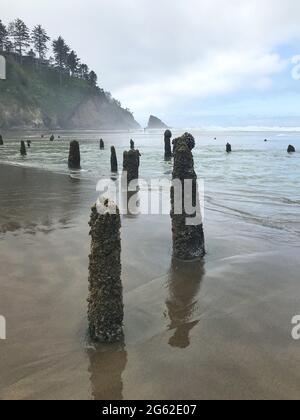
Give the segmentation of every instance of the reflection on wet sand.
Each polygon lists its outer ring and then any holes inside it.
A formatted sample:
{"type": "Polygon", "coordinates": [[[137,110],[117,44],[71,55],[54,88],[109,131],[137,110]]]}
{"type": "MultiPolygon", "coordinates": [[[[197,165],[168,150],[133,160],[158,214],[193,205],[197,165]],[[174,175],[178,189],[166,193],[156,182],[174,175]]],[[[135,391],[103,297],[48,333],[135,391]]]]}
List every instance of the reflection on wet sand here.
{"type": "Polygon", "coordinates": [[[94,400],[123,400],[123,385],[122,376],[127,364],[127,354],[124,344],[114,344],[112,345],[97,345],[96,347],[88,348],[87,352],[89,359],[89,369],[91,385],[92,391],[91,389],[92,396],[94,400]]]}
{"type": "Polygon", "coordinates": [[[198,300],[198,295],[203,277],[205,273],[203,261],[187,262],[183,262],[173,259],[168,278],[169,297],[166,301],[167,310],[169,319],[170,319],[169,330],[174,332],[169,341],[170,346],[184,349],[190,346],[190,331],[199,323],[199,319],[193,319],[198,300]]]}
{"type": "Polygon", "coordinates": [[[59,228],[65,229],[69,227],[72,221],[78,214],[81,204],[86,201],[86,197],[92,195],[91,189],[87,187],[86,183],[67,175],[50,175],[47,171],[22,169],[8,166],[4,167],[0,166],[0,197],[1,201],[0,228],[0,234],[19,231],[33,235],[38,232],[46,233],[50,233],[59,228]]]}
{"type": "Polygon", "coordinates": [[[174,261],[170,270],[171,240],[170,218],[149,216],[123,220],[122,235],[122,257],[126,315],[125,322],[126,346],[101,346],[87,351],[85,345],[88,252],[90,245],[87,222],[91,206],[97,196],[94,182],[88,183],[83,180],[71,184],[67,176],[0,166],[0,223],[38,224],[52,220],[54,229],[51,235],[37,234],[32,241],[28,234],[0,235],[0,311],[7,318],[9,339],[0,344],[0,399],[103,399],[219,399],[299,399],[299,348],[299,343],[291,338],[291,317],[299,312],[299,240],[294,246],[294,239],[285,231],[270,230],[256,224],[238,223],[236,218],[219,212],[207,210],[206,224],[209,250],[205,260],[205,276],[202,280],[204,270],[200,263],[185,263],[174,261]],[[58,220],[68,224],[69,230],[56,227],[58,220]],[[162,318],[164,310],[167,318],[162,318]]]}

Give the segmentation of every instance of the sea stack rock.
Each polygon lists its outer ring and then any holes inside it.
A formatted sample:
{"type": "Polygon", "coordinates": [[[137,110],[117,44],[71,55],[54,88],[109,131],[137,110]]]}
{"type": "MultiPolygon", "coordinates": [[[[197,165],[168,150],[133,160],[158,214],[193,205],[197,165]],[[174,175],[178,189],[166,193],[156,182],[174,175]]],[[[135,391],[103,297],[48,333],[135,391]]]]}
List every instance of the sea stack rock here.
{"type": "Polygon", "coordinates": [[[139,174],[140,156],[141,156],[139,150],[132,150],[128,151],[125,151],[123,155],[123,170],[127,172],[127,183],[129,184],[131,181],[136,180],[139,178],[139,174]]]}
{"type": "Polygon", "coordinates": [[[52,136],[51,134],[50,141],[53,142],[55,138],[53,134],[52,136]]]}
{"type": "Polygon", "coordinates": [[[287,151],[289,153],[295,153],[296,151],[295,147],[291,145],[289,145],[287,151]]]}
{"type": "Polygon", "coordinates": [[[133,150],[135,149],[135,144],[133,140],[131,138],[130,143],[130,149],[133,150]]]}
{"type": "Polygon", "coordinates": [[[20,152],[22,156],[26,156],[27,154],[25,143],[26,142],[22,141],[21,142],[20,152]]]}
{"type": "Polygon", "coordinates": [[[226,146],[226,151],[227,153],[231,153],[232,152],[232,148],[231,144],[227,143],[226,146]]]}
{"type": "Polygon", "coordinates": [[[181,260],[190,261],[202,258],[205,254],[205,248],[203,227],[200,208],[197,183],[197,176],[194,170],[194,162],[192,152],[195,142],[193,136],[186,132],[182,137],[174,140],[174,166],[172,178],[173,182],[171,189],[171,213],[172,225],[173,247],[173,253],[174,257],[181,260]],[[194,214],[187,214],[185,203],[192,206],[196,209],[194,214]],[[183,181],[191,179],[189,189],[183,181]]]}
{"type": "Polygon", "coordinates": [[[1,134],[0,135],[0,146],[4,145],[3,138],[1,134]]]}
{"type": "Polygon", "coordinates": [[[123,319],[124,315],[123,300],[123,292],[121,280],[121,247],[120,230],[121,224],[119,210],[117,206],[108,199],[102,198],[92,209],[90,222],[91,248],[89,268],[89,288],[88,311],[88,318],[90,335],[93,340],[108,343],[117,342],[123,339],[123,319]]]}
{"type": "Polygon", "coordinates": [[[103,139],[100,139],[100,150],[104,150],[105,147],[103,139]]]}
{"type": "Polygon", "coordinates": [[[69,157],[68,161],[68,165],[70,169],[79,169],[81,168],[80,163],[81,160],[80,155],[80,147],[78,141],[75,140],[70,143],[69,157]]]}
{"type": "Polygon", "coordinates": [[[169,129],[167,130],[166,130],[164,134],[165,150],[165,159],[167,160],[171,159],[172,155],[171,143],[172,133],[169,129]]]}
{"type": "Polygon", "coordinates": [[[112,146],[111,149],[111,172],[116,173],[118,172],[118,164],[117,160],[116,151],[114,146],[112,146]]]}
{"type": "Polygon", "coordinates": [[[147,129],[167,129],[168,127],[167,125],[158,118],[152,115],[151,115],[149,119],[147,129]]]}

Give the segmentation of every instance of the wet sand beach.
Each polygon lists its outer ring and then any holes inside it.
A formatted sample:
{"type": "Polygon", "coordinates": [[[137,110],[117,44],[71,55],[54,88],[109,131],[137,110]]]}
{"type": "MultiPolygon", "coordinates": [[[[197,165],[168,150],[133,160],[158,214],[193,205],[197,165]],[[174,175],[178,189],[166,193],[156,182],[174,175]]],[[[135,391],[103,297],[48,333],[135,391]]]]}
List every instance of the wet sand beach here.
{"type": "Polygon", "coordinates": [[[57,174],[44,170],[10,166],[0,164],[0,289],[0,313],[7,319],[7,341],[0,341],[0,399],[298,399],[300,395],[300,342],[291,338],[291,318],[299,312],[300,281],[299,240],[297,233],[265,226],[247,218],[238,218],[215,207],[210,199],[206,203],[205,226],[207,253],[203,263],[182,263],[172,260],[170,218],[166,216],[122,217],[122,280],[124,288],[125,318],[125,343],[118,345],[90,345],[87,335],[88,256],[90,243],[88,224],[91,206],[96,198],[95,183],[87,179],[71,179],[68,174],[57,174]]]}

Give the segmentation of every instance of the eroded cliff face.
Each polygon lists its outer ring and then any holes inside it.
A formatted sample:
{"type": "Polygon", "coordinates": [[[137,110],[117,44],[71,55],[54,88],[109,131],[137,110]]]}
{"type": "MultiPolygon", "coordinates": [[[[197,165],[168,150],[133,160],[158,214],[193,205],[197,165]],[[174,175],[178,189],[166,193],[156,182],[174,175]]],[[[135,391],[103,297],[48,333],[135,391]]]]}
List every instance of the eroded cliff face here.
{"type": "Polygon", "coordinates": [[[65,128],[84,129],[98,129],[102,128],[113,129],[129,129],[140,128],[139,124],[134,119],[131,113],[122,108],[115,105],[115,104],[108,101],[103,101],[100,96],[95,96],[83,101],[65,121],[65,128]]]}
{"type": "Polygon", "coordinates": [[[44,128],[45,126],[41,110],[33,106],[22,106],[16,103],[14,104],[8,104],[6,105],[0,102],[0,128],[5,128],[5,129],[22,127],[35,128],[44,128]]]}
{"type": "Polygon", "coordinates": [[[55,69],[43,68],[38,69],[29,63],[21,65],[11,57],[7,57],[7,80],[0,80],[0,129],[13,129],[17,128],[36,129],[125,129],[141,128],[135,120],[133,116],[128,110],[122,108],[119,103],[106,95],[101,89],[91,86],[87,81],[66,75],[65,74],[61,85],[59,81],[59,76],[55,69]]]}
{"type": "Polygon", "coordinates": [[[70,112],[66,110],[65,114],[60,112],[56,114],[52,112],[48,113],[40,107],[36,105],[19,104],[16,100],[14,103],[1,103],[0,97],[0,128],[11,129],[17,128],[38,129],[36,128],[45,129],[51,128],[56,129],[131,129],[140,128],[139,124],[135,121],[131,113],[122,108],[115,105],[104,100],[100,97],[94,96],[83,101],[79,104],[74,104],[74,110],[70,112]]]}

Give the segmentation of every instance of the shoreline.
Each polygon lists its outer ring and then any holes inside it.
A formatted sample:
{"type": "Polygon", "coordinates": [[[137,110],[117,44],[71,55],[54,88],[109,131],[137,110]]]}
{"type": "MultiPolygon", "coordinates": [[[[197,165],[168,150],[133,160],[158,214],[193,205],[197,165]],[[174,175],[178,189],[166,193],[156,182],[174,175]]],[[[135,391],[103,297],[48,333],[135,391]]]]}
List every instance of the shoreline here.
{"type": "MultiPolygon", "coordinates": [[[[193,131],[214,132],[241,132],[250,133],[265,132],[274,133],[278,132],[283,133],[300,133],[300,126],[257,126],[253,125],[247,126],[215,126],[196,126],[178,127],[174,126],[168,128],[177,132],[193,131]]],[[[23,131],[28,132],[32,132],[40,134],[65,133],[63,132],[73,133],[83,132],[106,133],[119,133],[138,132],[136,133],[145,132],[157,132],[162,133],[167,129],[163,128],[125,128],[121,129],[103,128],[80,129],[56,128],[36,128],[24,127],[6,128],[2,127],[0,130],[6,133],[13,133],[23,131]]]]}

